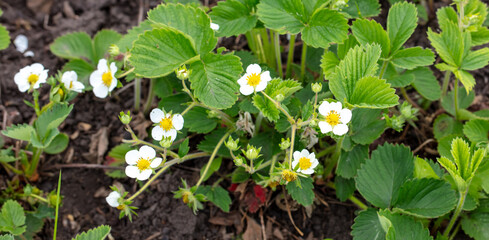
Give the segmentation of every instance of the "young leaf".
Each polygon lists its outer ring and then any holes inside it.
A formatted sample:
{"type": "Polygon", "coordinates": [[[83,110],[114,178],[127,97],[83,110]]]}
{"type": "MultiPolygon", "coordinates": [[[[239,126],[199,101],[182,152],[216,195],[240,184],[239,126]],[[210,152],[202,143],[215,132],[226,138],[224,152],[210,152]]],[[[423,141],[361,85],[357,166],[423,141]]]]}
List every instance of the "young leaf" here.
{"type": "Polygon", "coordinates": [[[479,27],[477,31],[471,32],[472,46],[477,46],[489,43],[489,29],[485,27],[479,27]]]}
{"type": "Polygon", "coordinates": [[[378,212],[374,209],[370,208],[360,212],[360,214],[356,217],[352,226],[352,231],[351,233],[355,240],[385,240],[386,233],[383,228],[379,219],[378,212]]]}
{"type": "Polygon", "coordinates": [[[308,45],[316,48],[320,47],[323,48],[327,48],[330,43],[340,43],[344,41],[347,37],[349,25],[347,19],[342,15],[335,11],[327,9],[323,9],[314,12],[311,18],[307,24],[304,28],[302,32],[302,38],[304,42],[308,45]]]}
{"type": "Polygon", "coordinates": [[[25,124],[20,124],[18,125],[13,125],[9,127],[2,131],[2,134],[8,137],[24,141],[30,141],[31,137],[32,134],[36,134],[34,129],[31,125],[25,124]]]}
{"type": "Polygon", "coordinates": [[[96,33],[93,39],[94,53],[94,60],[97,60],[93,63],[98,63],[98,60],[104,58],[104,57],[108,50],[110,45],[117,43],[121,38],[123,36],[117,32],[113,30],[104,29],[96,33]]]}
{"type": "Polygon", "coordinates": [[[438,141],[444,137],[453,134],[460,135],[464,134],[462,130],[463,126],[460,122],[451,117],[446,114],[441,114],[435,119],[433,127],[433,132],[435,137],[438,141]]]}
{"type": "Polygon", "coordinates": [[[210,53],[201,57],[201,61],[198,61],[191,64],[190,68],[193,72],[190,76],[191,87],[194,91],[195,96],[208,106],[220,109],[225,109],[234,105],[238,98],[235,92],[238,92],[239,88],[237,81],[239,74],[243,71],[239,57],[232,55],[233,54],[219,55],[210,53]]]}
{"type": "Polygon", "coordinates": [[[60,124],[66,119],[73,108],[73,105],[63,104],[55,104],[55,105],[43,112],[38,118],[35,122],[35,127],[38,134],[42,141],[49,133],[51,129],[57,129],[60,124]]]}
{"type": "Polygon", "coordinates": [[[476,240],[482,240],[489,239],[489,199],[481,199],[479,206],[476,210],[467,215],[463,215],[461,222],[462,228],[465,233],[476,240]]]}
{"type": "Polygon", "coordinates": [[[394,209],[398,210],[402,212],[416,217],[427,218],[436,218],[448,213],[455,208],[457,200],[456,192],[452,189],[450,185],[443,180],[439,180],[430,178],[423,178],[421,179],[414,179],[406,182],[401,186],[397,200],[394,205],[394,209]]]}
{"type": "Polygon", "coordinates": [[[343,202],[347,200],[355,191],[356,190],[355,183],[354,179],[352,178],[347,179],[340,176],[336,176],[335,179],[335,189],[336,195],[339,200],[343,202]]]}
{"type": "Polygon", "coordinates": [[[229,195],[228,191],[219,186],[215,187],[207,186],[201,186],[202,190],[198,189],[206,196],[206,198],[218,207],[223,211],[225,212],[229,212],[232,201],[229,195]]]}
{"type": "Polygon", "coordinates": [[[69,142],[69,138],[66,134],[62,133],[57,134],[54,138],[50,143],[43,151],[49,154],[57,154],[63,152],[67,147],[69,142]]]}
{"type": "Polygon", "coordinates": [[[395,89],[391,88],[391,85],[387,83],[385,79],[381,79],[377,77],[369,77],[371,76],[362,78],[356,83],[355,88],[352,95],[349,97],[348,102],[349,103],[356,107],[363,108],[385,108],[392,107],[398,104],[399,97],[395,93],[395,89]]]}
{"type": "Polygon", "coordinates": [[[355,177],[357,173],[357,171],[360,167],[365,162],[368,157],[368,145],[357,145],[350,151],[344,151],[342,150],[336,170],[337,175],[347,179],[355,177]]]}
{"type": "Polygon", "coordinates": [[[255,27],[258,19],[256,15],[252,14],[252,9],[243,2],[238,0],[227,0],[225,1],[219,1],[215,7],[213,7],[211,12],[209,15],[212,19],[212,21],[220,26],[219,31],[216,32],[216,35],[220,37],[224,36],[227,37],[246,33],[255,27]]]}
{"type": "Polygon", "coordinates": [[[4,234],[6,235],[0,235],[0,240],[14,240],[14,236],[12,235],[8,235],[4,234]]]}
{"type": "Polygon", "coordinates": [[[348,14],[351,18],[361,18],[372,17],[376,16],[380,14],[380,5],[378,0],[349,0],[348,2],[348,6],[341,10],[348,14]]]}
{"type": "Polygon", "coordinates": [[[304,6],[300,0],[291,0],[287,1],[277,0],[262,0],[257,6],[257,15],[259,16],[259,20],[264,23],[265,27],[278,31],[286,31],[292,34],[296,34],[300,32],[304,27],[308,16],[306,16],[304,6]]]}
{"type": "Polygon", "coordinates": [[[394,202],[397,198],[400,187],[405,181],[413,176],[414,165],[414,161],[413,155],[409,148],[402,145],[395,145],[387,144],[377,148],[376,150],[372,152],[371,158],[366,160],[366,162],[357,173],[357,177],[355,179],[357,188],[364,198],[377,207],[384,208],[391,207],[394,202]]]}
{"type": "Polygon", "coordinates": [[[202,182],[203,181],[204,182],[209,178],[211,177],[214,172],[218,171],[220,167],[222,162],[222,158],[217,158],[213,160],[205,176],[202,176],[204,172],[204,171],[207,167],[208,163],[201,168],[200,174],[203,178],[202,182]]]}
{"type": "Polygon", "coordinates": [[[153,78],[164,76],[171,73],[180,66],[196,56],[198,56],[191,39],[186,35],[179,31],[169,28],[159,28],[151,31],[147,31],[143,34],[133,43],[133,47],[131,50],[131,55],[129,59],[131,63],[135,68],[134,72],[144,77],[153,78]]]}
{"type": "MultiPolygon", "coordinates": [[[[463,36],[458,27],[455,23],[451,22],[446,22],[446,27],[441,34],[434,33],[430,28],[428,31],[428,38],[432,45],[443,60],[450,65],[460,67],[461,65],[464,54],[469,49],[464,49],[464,42],[466,37],[463,36]]],[[[463,34],[465,35],[469,33],[463,34]]]]}
{"type": "Polygon", "coordinates": [[[293,182],[289,182],[286,186],[287,191],[295,201],[304,206],[308,206],[312,204],[315,196],[313,189],[314,188],[311,177],[304,178],[306,177],[298,177],[296,181],[300,181],[300,187],[294,180],[293,182]]]}
{"type": "Polygon", "coordinates": [[[178,152],[179,157],[184,157],[189,151],[189,138],[185,138],[185,140],[181,143],[179,147],[178,152]]]}
{"type": "Polygon", "coordinates": [[[352,112],[352,118],[351,129],[350,134],[353,141],[358,144],[368,145],[378,138],[384,131],[386,127],[386,123],[384,119],[381,119],[381,110],[373,109],[354,109],[352,112]]]}
{"type": "Polygon", "coordinates": [[[53,54],[59,57],[69,59],[80,59],[89,60],[96,64],[98,60],[95,57],[92,40],[88,34],[84,32],[77,32],[64,35],[55,39],[55,41],[50,45],[50,49],[53,54]]]}
{"type": "Polygon", "coordinates": [[[475,79],[471,74],[464,70],[460,70],[458,69],[453,72],[454,74],[457,78],[462,83],[465,88],[466,92],[468,92],[472,90],[475,85],[475,79]]]}
{"type": "Polygon", "coordinates": [[[257,109],[261,111],[261,112],[268,120],[272,121],[276,121],[279,119],[280,115],[280,110],[276,107],[274,103],[267,98],[263,96],[260,94],[256,94],[253,98],[253,104],[257,109]]]}
{"type": "Polygon", "coordinates": [[[207,110],[201,107],[194,107],[185,115],[185,119],[184,126],[186,129],[187,127],[190,132],[203,133],[208,133],[215,129],[217,125],[217,119],[213,118],[208,118],[207,110]]]}
{"type": "Polygon", "coordinates": [[[5,26],[0,25],[0,50],[6,49],[9,46],[10,42],[10,38],[9,33],[5,26]]]}
{"type": "Polygon", "coordinates": [[[324,75],[326,79],[330,79],[330,75],[334,72],[336,67],[339,63],[340,62],[336,54],[330,51],[325,51],[321,59],[321,64],[320,66],[323,71],[324,75]]]}
{"type": "Polygon", "coordinates": [[[25,232],[27,226],[24,226],[26,218],[24,212],[24,210],[21,205],[17,202],[13,200],[7,200],[3,205],[0,214],[0,232],[8,232],[16,236],[21,234],[25,232]]]}
{"type": "Polygon", "coordinates": [[[438,81],[431,70],[427,67],[420,67],[415,69],[406,71],[405,74],[414,74],[414,81],[412,85],[420,95],[429,100],[432,101],[438,100],[441,96],[441,88],[438,81]]]}
{"type": "Polygon", "coordinates": [[[474,119],[465,123],[463,127],[463,132],[472,143],[488,142],[489,124],[489,122],[485,120],[478,119],[474,119]]]}
{"type": "Polygon", "coordinates": [[[406,2],[397,3],[392,6],[389,11],[387,22],[387,33],[388,33],[391,45],[391,52],[394,53],[401,48],[413,33],[417,25],[417,10],[414,4],[406,2]]]}
{"type": "Polygon", "coordinates": [[[382,57],[388,57],[390,52],[390,42],[387,33],[380,24],[373,20],[359,19],[353,22],[352,29],[353,34],[360,44],[361,43],[363,45],[376,43],[380,45],[382,52],[382,57]]]}
{"type": "Polygon", "coordinates": [[[111,228],[110,226],[104,225],[99,226],[99,227],[91,229],[86,232],[84,232],[75,236],[76,237],[71,240],[103,240],[109,235],[111,228]]]}
{"type": "Polygon", "coordinates": [[[463,60],[461,67],[462,69],[470,71],[476,70],[485,67],[489,62],[489,48],[484,48],[478,50],[469,52],[468,54],[463,60]]]}
{"type": "Polygon", "coordinates": [[[429,49],[423,49],[420,47],[409,48],[400,50],[395,53],[392,57],[392,63],[396,66],[400,68],[407,69],[413,69],[417,67],[431,65],[435,60],[433,52],[429,49]]]}
{"type": "Polygon", "coordinates": [[[193,40],[194,48],[198,54],[203,55],[213,50],[217,43],[217,39],[214,35],[214,31],[210,27],[210,17],[201,9],[190,6],[186,6],[179,4],[162,4],[148,12],[148,19],[153,23],[157,24],[157,26],[164,26],[176,29],[180,31],[185,35],[189,36],[189,38],[193,40]]]}
{"type": "MultiPolygon", "coordinates": [[[[434,163],[428,160],[428,161],[422,158],[416,157],[415,160],[414,177],[418,179],[427,178],[441,179],[439,178],[442,176],[439,176],[437,172],[435,172],[433,165],[436,163],[434,163]]],[[[439,171],[440,175],[444,175],[443,174],[442,169],[438,167],[437,171],[439,171]]]]}

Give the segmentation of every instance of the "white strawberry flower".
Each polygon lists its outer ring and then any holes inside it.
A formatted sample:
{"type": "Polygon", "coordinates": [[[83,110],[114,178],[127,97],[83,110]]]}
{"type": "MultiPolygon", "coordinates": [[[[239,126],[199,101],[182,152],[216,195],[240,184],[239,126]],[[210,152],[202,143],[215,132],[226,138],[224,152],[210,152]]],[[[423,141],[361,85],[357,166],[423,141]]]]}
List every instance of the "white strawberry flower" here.
{"type": "Polygon", "coordinates": [[[138,150],[132,150],[126,153],[125,158],[126,162],[128,165],[125,170],[126,175],[131,178],[136,178],[142,181],[148,179],[152,173],[154,168],[158,167],[162,163],[162,158],[156,157],[156,151],[152,148],[148,146],[143,146],[138,150]]]}
{"type": "Polygon", "coordinates": [[[258,92],[262,91],[266,88],[267,84],[271,79],[270,72],[266,71],[262,73],[261,67],[257,64],[250,64],[246,70],[246,74],[239,79],[238,83],[240,86],[240,92],[244,95],[249,95],[254,92],[258,92]]]}
{"type": "Polygon", "coordinates": [[[14,81],[17,85],[20,92],[25,92],[30,89],[38,89],[41,83],[45,83],[48,76],[48,71],[50,70],[44,69],[43,65],[39,63],[34,63],[34,64],[27,66],[23,68],[17,73],[16,73],[14,77],[14,81]]]}
{"type": "Polygon", "coordinates": [[[81,82],[77,81],[77,75],[75,71],[68,71],[64,72],[61,78],[61,80],[64,85],[68,90],[77,92],[81,93],[82,91],[85,87],[81,82]]]}
{"type": "Polygon", "coordinates": [[[161,109],[156,108],[151,111],[150,116],[151,121],[157,125],[152,129],[152,136],[154,140],[160,141],[165,137],[171,137],[172,142],[176,139],[177,131],[182,129],[184,124],[184,118],[179,114],[173,114],[163,112],[161,109]]]}
{"type": "Polygon", "coordinates": [[[120,206],[119,201],[119,200],[121,197],[120,193],[116,191],[112,191],[106,198],[107,203],[112,207],[118,208],[120,206]]]}
{"type": "Polygon", "coordinates": [[[332,131],[335,134],[340,136],[346,134],[349,129],[347,125],[351,120],[352,114],[351,110],[346,108],[342,108],[341,102],[335,102],[331,103],[324,101],[319,107],[319,113],[324,116],[323,120],[318,123],[318,125],[322,133],[327,133],[332,131]]]}
{"type": "Polygon", "coordinates": [[[215,31],[218,31],[220,27],[219,25],[214,23],[210,23],[210,28],[215,31]]]}
{"type": "Polygon", "coordinates": [[[292,166],[294,170],[298,164],[300,166],[299,167],[297,171],[298,172],[305,174],[310,174],[314,173],[314,168],[316,168],[319,163],[315,156],[315,152],[309,153],[307,149],[303,149],[301,152],[297,151],[296,150],[293,154],[294,161],[293,159],[292,166]]]}
{"type": "Polygon", "coordinates": [[[114,62],[110,63],[110,68],[105,59],[100,59],[98,63],[97,68],[90,76],[90,83],[93,88],[94,95],[100,98],[105,98],[108,94],[110,92],[117,86],[117,79],[115,78],[115,74],[117,71],[117,67],[114,62]]]}

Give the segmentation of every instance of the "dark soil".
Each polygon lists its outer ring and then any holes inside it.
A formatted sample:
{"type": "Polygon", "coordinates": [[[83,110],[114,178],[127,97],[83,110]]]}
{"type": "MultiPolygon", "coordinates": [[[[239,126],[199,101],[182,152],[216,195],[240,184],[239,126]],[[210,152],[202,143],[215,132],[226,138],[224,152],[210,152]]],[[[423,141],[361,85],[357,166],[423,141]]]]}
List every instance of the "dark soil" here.
{"type": "MultiPolygon", "coordinates": [[[[63,168],[61,193],[64,197],[60,212],[59,239],[69,239],[80,232],[104,224],[112,226],[111,236],[115,239],[232,239],[246,230],[247,221],[243,214],[253,218],[259,225],[263,224],[268,236],[275,239],[317,239],[332,238],[336,240],[351,239],[350,232],[357,209],[353,204],[339,202],[331,189],[317,184],[316,190],[322,200],[316,204],[312,216],[307,217],[307,209],[301,208],[292,212],[295,223],[305,233],[302,238],[291,224],[286,212],[273,203],[281,191],[269,196],[268,206],[263,208],[263,216],[259,213],[252,214],[240,211],[238,197],[234,198],[231,213],[224,213],[210,204],[196,215],[178,199],[174,199],[172,193],[181,185],[180,178],[195,184],[199,175],[198,171],[205,161],[197,161],[177,166],[154,182],[146,193],[134,201],[139,216],[134,218],[132,223],[126,218],[118,220],[118,211],[106,205],[105,196],[109,193],[108,186],[119,184],[132,194],[140,187],[129,179],[115,180],[105,175],[103,169],[63,168]]],[[[0,71],[3,77],[1,82],[0,103],[7,111],[1,110],[2,117],[7,114],[7,125],[32,121],[33,111],[22,102],[30,96],[19,92],[12,79],[21,67],[40,61],[53,74],[63,66],[64,62],[49,52],[49,45],[57,37],[70,32],[84,31],[93,36],[99,30],[107,28],[123,33],[138,22],[139,1],[123,0],[88,0],[84,1],[26,0],[0,1],[4,14],[0,19],[0,23],[9,29],[12,40],[21,33],[29,38],[29,47],[35,54],[33,58],[25,57],[12,45],[0,55],[0,71]],[[43,7],[27,8],[28,3],[53,4],[43,12],[43,7]],[[69,5],[72,12],[64,5],[69,5]]],[[[59,165],[77,163],[105,163],[104,159],[90,153],[90,147],[96,133],[106,132],[109,148],[121,143],[124,130],[117,117],[120,111],[129,109],[133,106],[132,88],[106,100],[97,99],[90,91],[73,100],[76,106],[60,130],[68,134],[72,139],[67,150],[59,155],[45,155],[40,166],[40,179],[34,184],[45,191],[54,190],[57,185],[59,165]]],[[[389,142],[404,143],[414,149],[430,138],[433,115],[438,106],[434,105],[427,110],[430,114],[419,119],[420,130],[407,129],[405,134],[387,130],[378,143],[389,142]]],[[[476,93],[481,98],[475,108],[486,108],[489,96],[488,69],[483,69],[475,74],[477,81],[476,93]]],[[[408,45],[430,46],[426,36],[427,26],[436,28],[436,21],[430,21],[426,26],[419,26],[408,45]]],[[[222,40],[221,44],[232,50],[244,48],[243,39],[228,38],[222,40]]],[[[39,235],[39,239],[51,239],[54,221],[49,220],[39,235]]],[[[143,5],[143,13],[161,2],[152,0],[143,5]]],[[[435,158],[432,154],[422,149],[416,154],[426,157],[435,158]]],[[[385,20],[387,4],[383,2],[383,15],[385,20]]],[[[431,143],[426,148],[436,149],[436,143],[431,143]]],[[[221,185],[227,188],[231,183],[224,181],[221,185]]],[[[46,94],[49,89],[45,86],[41,91],[46,94]]]]}

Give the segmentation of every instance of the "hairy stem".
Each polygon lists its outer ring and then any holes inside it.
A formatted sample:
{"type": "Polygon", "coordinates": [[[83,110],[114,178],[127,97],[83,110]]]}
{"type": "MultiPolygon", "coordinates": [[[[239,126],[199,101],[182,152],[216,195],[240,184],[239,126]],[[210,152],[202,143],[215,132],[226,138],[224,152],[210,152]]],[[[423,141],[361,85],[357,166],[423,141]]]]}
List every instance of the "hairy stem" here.
{"type": "Polygon", "coordinates": [[[211,156],[210,157],[205,169],[204,170],[203,174],[202,174],[197,183],[195,186],[198,188],[202,182],[208,171],[219,149],[224,142],[228,137],[234,130],[235,129],[232,129],[226,133],[219,141],[216,146],[211,156]]]}
{"type": "Polygon", "coordinates": [[[442,96],[445,96],[447,94],[449,82],[450,81],[451,73],[450,71],[446,71],[445,74],[443,81],[442,92],[442,96]]]}
{"type": "Polygon", "coordinates": [[[303,42],[302,48],[301,63],[301,69],[300,80],[303,81],[305,76],[306,66],[307,49],[307,45],[303,42]]]}
{"type": "Polygon", "coordinates": [[[459,118],[459,110],[458,93],[458,80],[456,77],[454,87],[454,101],[455,115],[455,119],[458,120],[459,118]]]}
{"type": "Polygon", "coordinates": [[[458,219],[459,216],[463,208],[468,190],[464,191],[466,192],[460,192],[459,190],[460,197],[457,206],[453,215],[448,225],[443,234],[443,236],[448,237],[451,230],[458,219]]]}
{"type": "Polygon", "coordinates": [[[33,176],[37,169],[37,167],[39,163],[40,157],[43,151],[41,148],[35,148],[32,158],[31,162],[26,172],[26,176],[29,178],[33,176]]]}
{"type": "Polygon", "coordinates": [[[139,112],[140,107],[141,93],[141,78],[135,78],[134,91],[134,110],[137,112],[139,112]]]}
{"type": "Polygon", "coordinates": [[[289,151],[289,169],[292,170],[292,160],[294,148],[294,146],[296,131],[297,127],[296,124],[292,124],[291,135],[291,143],[289,151]]]}
{"type": "Polygon", "coordinates": [[[155,79],[151,78],[150,81],[150,83],[148,91],[148,96],[146,102],[144,106],[143,112],[145,115],[148,114],[152,105],[153,100],[155,93],[154,89],[153,91],[155,81],[156,81],[155,79]]]}
{"type": "Polygon", "coordinates": [[[280,45],[279,33],[276,31],[274,31],[274,40],[275,56],[277,64],[277,71],[279,74],[280,78],[283,78],[283,73],[281,56],[280,45]]]}
{"type": "Polygon", "coordinates": [[[285,114],[288,120],[291,125],[295,124],[295,121],[293,117],[283,108],[279,102],[272,98],[263,91],[262,90],[263,95],[273,102],[280,111],[285,114]]]}
{"type": "Polygon", "coordinates": [[[289,44],[287,61],[286,70],[285,78],[289,78],[291,77],[292,61],[293,62],[295,43],[296,35],[294,34],[293,33],[290,37],[289,44]]]}

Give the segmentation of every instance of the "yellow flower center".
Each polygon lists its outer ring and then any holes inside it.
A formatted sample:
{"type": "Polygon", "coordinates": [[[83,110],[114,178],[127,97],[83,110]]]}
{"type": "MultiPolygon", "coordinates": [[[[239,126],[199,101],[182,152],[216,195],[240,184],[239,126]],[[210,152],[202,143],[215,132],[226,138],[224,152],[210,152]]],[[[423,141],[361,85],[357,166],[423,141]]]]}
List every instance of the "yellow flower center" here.
{"type": "Polygon", "coordinates": [[[189,201],[189,193],[188,192],[184,192],[182,198],[183,201],[186,205],[189,201]]]}
{"type": "Polygon", "coordinates": [[[251,87],[255,87],[260,83],[261,77],[260,79],[260,74],[253,73],[247,77],[247,81],[248,85],[253,86],[251,87]]]}
{"type": "Polygon", "coordinates": [[[118,210],[122,210],[126,207],[124,205],[120,205],[116,207],[118,210]]]}
{"type": "Polygon", "coordinates": [[[73,87],[73,81],[70,81],[69,88],[70,89],[74,88],[73,87]]]}
{"type": "Polygon", "coordinates": [[[310,168],[312,164],[309,158],[303,157],[302,156],[299,160],[299,165],[302,170],[306,170],[310,168]]]}
{"type": "Polygon", "coordinates": [[[39,77],[39,76],[35,74],[31,74],[27,79],[28,83],[31,85],[33,85],[38,81],[39,77]]]}
{"type": "Polygon", "coordinates": [[[150,168],[150,166],[151,162],[147,159],[141,158],[137,161],[136,167],[137,165],[137,168],[141,171],[143,171],[150,168]]]}
{"type": "Polygon", "coordinates": [[[112,76],[111,71],[109,71],[102,74],[102,81],[105,86],[110,87],[112,80],[112,76]]]}
{"type": "Polygon", "coordinates": [[[172,119],[169,117],[165,118],[163,118],[160,122],[159,124],[162,129],[166,131],[167,131],[171,130],[173,125],[172,124],[172,119]]]}
{"type": "Polygon", "coordinates": [[[283,170],[282,173],[282,177],[285,181],[290,182],[295,181],[297,178],[297,173],[289,170],[283,170]]]}
{"type": "Polygon", "coordinates": [[[332,110],[326,117],[326,121],[329,125],[334,126],[338,125],[340,122],[340,117],[339,113],[338,113],[334,110],[332,110]]]}

